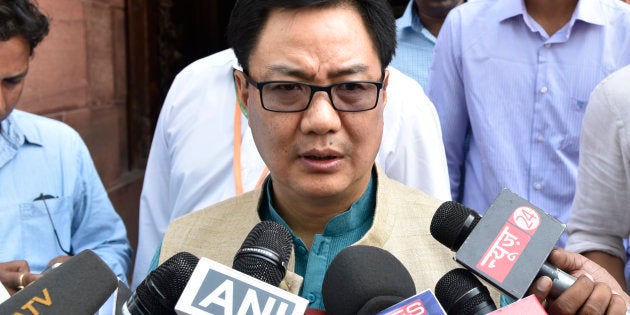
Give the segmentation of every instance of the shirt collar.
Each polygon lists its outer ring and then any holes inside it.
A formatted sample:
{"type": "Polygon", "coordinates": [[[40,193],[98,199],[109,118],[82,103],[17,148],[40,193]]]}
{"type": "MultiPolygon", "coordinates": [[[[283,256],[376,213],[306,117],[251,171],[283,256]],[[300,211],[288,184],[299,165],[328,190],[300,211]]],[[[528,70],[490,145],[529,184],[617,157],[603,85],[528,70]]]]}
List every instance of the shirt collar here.
{"type": "Polygon", "coordinates": [[[526,14],[526,8],[523,0],[503,0],[499,1],[496,1],[495,6],[497,14],[499,21],[503,21],[517,16],[526,14]]]}
{"type": "Polygon", "coordinates": [[[26,114],[18,110],[13,110],[9,116],[0,123],[1,127],[0,130],[1,135],[10,143],[16,147],[18,147],[26,143],[30,144],[43,145],[41,136],[31,122],[24,119],[26,114]]]}
{"type": "Polygon", "coordinates": [[[15,149],[21,146],[25,141],[25,136],[24,134],[15,121],[13,113],[12,113],[1,122],[0,123],[0,135],[5,143],[15,149]]]}
{"type": "MultiPolygon", "coordinates": [[[[375,173],[373,171],[367,188],[359,200],[355,201],[348,210],[333,217],[327,224],[323,234],[329,236],[342,234],[355,229],[362,225],[365,221],[373,218],[376,196],[376,191],[374,183],[375,173]]],[[[266,207],[260,207],[259,211],[261,211],[260,216],[263,220],[270,220],[278,222],[288,227],[288,225],[277,212],[273,206],[271,200],[272,181],[270,177],[264,186],[263,196],[267,196],[263,202],[266,207]]],[[[293,231],[289,228],[295,240],[297,238],[293,231]]]]}
{"type": "Polygon", "coordinates": [[[602,1],[579,0],[577,6],[576,11],[573,15],[575,19],[584,21],[585,22],[597,25],[602,25],[602,26],[606,24],[606,20],[603,8],[602,7],[602,1]]]}
{"type": "Polygon", "coordinates": [[[0,168],[2,167],[10,161],[15,158],[20,147],[29,142],[34,141],[40,142],[36,132],[23,132],[26,131],[31,131],[28,127],[28,123],[18,125],[19,116],[24,115],[14,110],[9,116],[2,121],[0,121],[0,168]],[[23,128],[25,124],[27,128],[23,128]]]}
{"type": "MultiPolygon", "coordinates": [[[[588,23],[599,25],[605,25],[605,19],[601,2],[600,1],[580,0],[573,15],[570,23],[572,24],[575,20],[581,20],[588,23]]],[[[528,15],[524,0],[502,0],[496,2],[497,14],[500,22],[520,15],[523,16],[528,15]]]]}
{"type": "Polygon", "coordinates": [[[399,33],[403,32],[408,29],[410,31],[421,34],[423,36],[433,43],[437,42],[436,41],[436,37],[431,34],[428,29],[424,27],[421,20],[415,7],[415,1],[409,1],[409,2],[402,16],[396,20],[396,25],[399,33]]]}
{"type": "Polygon", "coordinates": [[[415,16],[418,24],[419,22],[420,26],[422,26],[421,22],[417,16],[417,12],[414,9],[414,1],[409,1],[409,2],[403,14],[396,22],[398,28],[403,29],[401,28],[413,27],[414,22],[414,18],[415,16]]]}

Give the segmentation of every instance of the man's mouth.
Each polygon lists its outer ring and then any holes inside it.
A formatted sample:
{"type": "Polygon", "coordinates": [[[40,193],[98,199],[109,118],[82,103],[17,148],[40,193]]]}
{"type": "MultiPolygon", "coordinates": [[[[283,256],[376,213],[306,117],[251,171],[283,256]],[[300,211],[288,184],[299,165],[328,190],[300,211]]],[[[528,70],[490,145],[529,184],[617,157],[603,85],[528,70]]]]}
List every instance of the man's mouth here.
{"type": "Polygon", "coordinates": [[[306,155],[305,158],[315,160],[329,160],[337,158],[337,156],[322,156],[306,155]]]}

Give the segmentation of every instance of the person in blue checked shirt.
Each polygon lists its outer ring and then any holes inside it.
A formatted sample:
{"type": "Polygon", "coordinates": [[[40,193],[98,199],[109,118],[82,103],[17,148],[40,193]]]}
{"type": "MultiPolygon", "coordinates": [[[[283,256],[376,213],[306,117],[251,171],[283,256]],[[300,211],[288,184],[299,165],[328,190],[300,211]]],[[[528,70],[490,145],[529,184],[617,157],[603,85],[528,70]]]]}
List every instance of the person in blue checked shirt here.
{"type": "Polygon", "coordinates": [[[451,10],[465,1],[461,0],[410,0],[402,16],[396,20],[397,34],[397,46],[395,55],[392,60],[391,65],[395,67],[405,74],[413,78],[425,89],[427,87],[429,67],[431,63],[436,40],[446,17],[451,10]]]}
{"type": "Polygon", "coordinates": [[[31,114],[15,109],[23,89],[34,49],[47,34],[49,29],[49,21],[30,0],[0,0],[0,244],[0,281],[11,295],[40,277],[47,268],[67,260],[72,256],[84,250],[91,250],[104,260],[118,277],[125,280],[131,264],[131,249],[123,222],[114,209],[101,182],[87,148],[77,132],[61,122],[31,114]]]}

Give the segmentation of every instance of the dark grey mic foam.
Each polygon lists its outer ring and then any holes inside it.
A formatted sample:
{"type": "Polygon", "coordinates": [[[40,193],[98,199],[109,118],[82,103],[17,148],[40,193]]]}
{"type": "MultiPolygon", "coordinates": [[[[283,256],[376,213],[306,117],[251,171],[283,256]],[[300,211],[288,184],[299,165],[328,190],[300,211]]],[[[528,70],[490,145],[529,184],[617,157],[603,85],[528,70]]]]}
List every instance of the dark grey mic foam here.
{"type": "Polygon", "coordinates": [[[468,269],[458,268],[450,271],[443,276],[437,283],[435,289],[435,294],[437,299],[449,315],[462,315],[485,314],[497,309],[487,289],[468,269]]]}
{"type": "Polygon", "coordinates": [[[452,201],[446,201],[439,206],[432,219],[430,227],[430,233],[439,242],[453,251],[457,251],[461,246],[463,242],[480,220],[481,216],[460,204],[452,201]]]}
{"type": "Polygon", "coordinates": [[[85,250],[65,262],[58,267],[47,272],[39,279],[20,291],[0,305],[0,314],[27,314],[34,313],[22,307],[28,303],[41,314],[95,314],[117,287],[118,280],[116,276],[105,263],[93,251],[85,250]],[[47,302],[43,303],[31,301],[36,297],[47,302]]]}
{"type": "Polygon", "coordinates": [[[262,221],[254,227],[244,241],[241,247],[235,255],[232,268],[240,272],[265,282],[274,286],[278,286],[285,275],[293,244],[292,236],[286,227],[276,222],[270,221],[262,221]]]}
{"type": "Polygon", "coordinates": [[[126,304],[131,314],[176,314],[174,308],[200,259],[195,256],[187,252],[181,252],[174,255],[167,260],[150,273],[138,286],[126,304]]]}
{"type": "Polygon", "coordinates": [[[376,247],[357,245],[345,248],[334,258],[325,274],[322,287],[323,300],[327,314],[344,315],[350,315],[375,313],[399,302],[415,294],[415,287],[412,277],[402,263],[394,256],[385,250],[376,247]]]}

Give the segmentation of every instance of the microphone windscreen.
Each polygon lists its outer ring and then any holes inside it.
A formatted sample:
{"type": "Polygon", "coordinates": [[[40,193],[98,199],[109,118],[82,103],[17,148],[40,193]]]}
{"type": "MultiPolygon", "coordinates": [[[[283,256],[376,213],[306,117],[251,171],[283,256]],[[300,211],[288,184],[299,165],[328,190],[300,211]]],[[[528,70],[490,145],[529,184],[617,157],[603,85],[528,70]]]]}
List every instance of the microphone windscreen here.
{"type": "Polygon", "coordinates": [[[271,221],[262,221],[255,226],[247,236],[238,252],[235,255],[232,268],[240,272],[265,282],[274,286],[278,286],[285,275],[293,244],[292,236],[286,227],[279,223],[271,221]]]}
{"type": "Polygon", "coordinates": [[[434,214],[430,226],[430,232],[433,237],[442,244],[454,251],[457,251],[471,231],[474,228],[481,218],[476,212],[456,202],[450,201],[446,201],[440,205],[434,214]]]}
{"type": "Polygon", "coordinates": [[[25,313],[54,314],[95,314],[116,288],[118,282],[118,278],[105,263],[93,251],[85,250],[65,262],[58,267],[47,272],[39,279],[18,292],[9,299],[0,305],[0,314],[21,314],[25,313]]]}
{"type": "Polygon", "coordinates": [[[379,300],[378,297],[391,297],[391,305],[382,305],[384,309],[415,294],[415,287],[412,277],[402,263],[390,253],[377,247],[357,245],[345,248],[334,258],[325,274],[322,287],[323,300],[327,313],[339,315],[356,314],[369,303],[386,300],[384,298],[379,300]]]}
{"type": "Polygon", "coordinates": [[[467,269],[458,268],[450,271],[443,276],[437,283],[435,289],[435,296],[448,314],[459,315],[486,314],[497,309],[487,288],[467,269]]]}
{"type": "Polygon", "coordinates": [[[168,259],[154,270],[139,284],[131,298],[127,301],[127,305],[130,310],[139,309],[142,313],[155,314],[175,314],[174,308],[200,259],[195,256],[187,252],[179,252],[168,259]]]}

